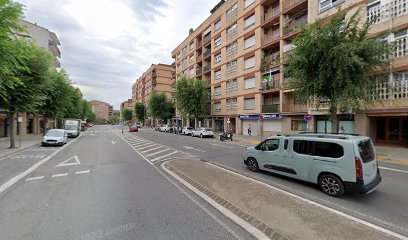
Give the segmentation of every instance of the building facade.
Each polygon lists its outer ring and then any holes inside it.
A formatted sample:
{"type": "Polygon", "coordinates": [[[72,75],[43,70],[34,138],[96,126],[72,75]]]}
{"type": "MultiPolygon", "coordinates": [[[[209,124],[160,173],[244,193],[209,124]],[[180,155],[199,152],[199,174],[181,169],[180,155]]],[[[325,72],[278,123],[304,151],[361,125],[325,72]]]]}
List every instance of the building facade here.
{"type": "Polygon", "coordinates": [[[91,100],[93,101],[89,101],[89,105],[91,106],[92,112],[96,114],[96,117],[104,118],[108,119],[109,117],[113,115],[113,106],[112,106],[107,103],[101,101],[95,100],[91,100]]]}
{"type": "MultiPolygon", "coordinates": [[[[61,53],[59,47],[61,44],[56,34],[53,32],[41,26],[29,22],[24,20],[20,20],[19,24],[26,28],[26,32],[22,33],[16,33],[19,37],[27,39],[29,41],[31,41],[39,47],[41,47],[50,52],[53,57],[54,61],[54,65],[57,69],[61,67],[60,61],[61,53]]],[[[52,128],[54,121],[51,119],[46,119],[45,117],[27,113],[19,113],[18,115],[22,121],[20,127],[16,129],[17,133],[22,135],[43,133],[47,129],[52,128]]],[[[10,136],[10,123],[11,119],[7,117],[7,113],[0,110],[0,138],[6,138],[10,136]]]]}
{"type": "Polygon", "coordinates": [[[363,19],[375,19],[369,37],[375,37],[383,33],[394,31],[386,40],[398,43],[393,54],[395,58],[386,83],[379,83],[377,91],[382,93],[381,101],[373,108],[358,114],[348,113],[339,115],[340,124],[347,132],[368,135],[379,142],[406,143],[408,134],[407,113],[407,33],[407,0],[374,0],[370,1],[358,0],[345,1],[334,0],[228,0],[222,1],[211,10],[211,15],[195,30],[190,30],[189,35],[179,46],[172,51],[172,56],[175,60],[177,79],[184,75],[203,79],[211,90],[211,120],[201,123],[218,131],[230,129],[239,134],[248,134],[247,128],[251,128],[252,135],[271,135],[279,132],[286,133],[295,133],[304,131],[321,132],[331,129],[327,109],[316,109],[311,106],[297,104],[293,92],[286,87],[289,77],[283,72],[292,51],[296,47],[291,43],[303,26],[320,18],[327,18],[337,12],[339,7],[350,14],[359,9],[363,19]],[[314,115],[313,121],[306,122],[303,117],[307,113],[314,115]],[[389,89],[398,89],[397,94],[389,89]]]}

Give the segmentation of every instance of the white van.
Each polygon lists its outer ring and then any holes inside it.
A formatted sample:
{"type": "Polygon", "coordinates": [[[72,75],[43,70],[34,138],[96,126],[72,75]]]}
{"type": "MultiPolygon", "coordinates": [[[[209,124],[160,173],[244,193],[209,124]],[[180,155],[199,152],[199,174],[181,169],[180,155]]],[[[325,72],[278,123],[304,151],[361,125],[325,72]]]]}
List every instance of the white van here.
{"type": "Polygon", "coordinates": [[[337,197],[343,195],[345,191],[364,193],[368,193],[374,190],[382,180],[379,172],[376,154],[374,146],[370,138],[362,136],[339,134],[300,134],[296,135],[275,136],[271,137],[255,146],[247,148],[244,154],[244,162],[250,170],[255,172],[261,170],[267,171],[313,183],[318,184],[322,191],[331,196],[337,197]]]}

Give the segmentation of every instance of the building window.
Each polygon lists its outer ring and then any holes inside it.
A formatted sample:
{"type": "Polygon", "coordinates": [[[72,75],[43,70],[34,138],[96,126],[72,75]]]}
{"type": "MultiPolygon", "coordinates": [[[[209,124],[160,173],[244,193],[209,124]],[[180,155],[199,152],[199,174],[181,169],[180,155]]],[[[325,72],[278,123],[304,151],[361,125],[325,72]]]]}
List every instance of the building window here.
{"type": "Polygon", "coordinates": [[[307,129],[307,122],[303,120],[292,120],[291,125],[291,130],[294,131],[306,131],[307,129]]]}
{"type": "Polygon", "coordinates": [[[189,75],[192,77],[195,76],[194,68],[191,68],[189,71],[189,75]]]}
{"type": "Polygon", "coordinates": [[[244,23],[244,27],[245,29],[250,27],[255,24],[255,14],[254,14],[249,17],[245,19],[244,23]]]}
{"type": "Polygon", "coordinates": [[[244,40],[244,44],[246,50],[247,49],[255,45],[255,34],[250,37],[244,40]]]}
{"type": "Polygon", "coordinates": [[[255,109],[255,98],[247,98],[249,99],[245,99],[244,102],[244,109],[247,110],[251,110],[255,109]]]}
{"type": "Polygon", "coordinates": [[[221,103],[215,103],[214,106],[214,111],[219,112],[221,111],[221,103]]]}
{"type": "Polygon", "coordinates": [[[229,22],[236,18],[237,14],[237,10],[238,6],[236,2],[235,4],[226,11],[226,14],[227,22],[229,22]]]}
{"type": "Polygon", "coordinates": [[[244,8],[245,7],[246,8],[251,5],[256,1],[254,0],[245,0],[244,8]]]}
{"type": "Polygon", "coordinates": [[[221,70],[219,70],[214,73],[215,77],[216,82],[217,81],[221,80],[222,74],[221,75],[221,70]]]}
{"type": "Polygon", "coordinates": [[[322,11],[330,8],[342,2],[344,2],[344,0],[320,0],[320,5],[319,3],[320,9],[320,11],[322,11]]]}
{"type": "Polygon", "coordinates": [[[222,59],[221,54],[221,53],[215,56],[215,64],[220,63],[222,59]]]}
{"type": "Polygon", "coordinates": [[[221,86],[217,87],[215,87],[214,90],[214,96],[220,96],[221,94],[221,86]]]}
{"type": "Polygon", "coordinates": [[[227,38],[231,37],[237,33],[237,25],[235,22],[235,24],[228,28],[226,32],[227,34],[227,38]]]}
{"type": "Polygon", "coordinates": [[[231,57],[233,56],[237,53],[238,47],[237,41],[232,42],[234,43],[229,44],[226,48],[226,53],[227,57],[231,57]]]}
{"type": "Polygon", "coordinates": [[[214,27],[215,31],[218,31],[221,27],[221,20],[217,21],[214,25],[214,27]]]}
{"type": "Polygon", "coordinates": [[[255,60],[256,60],[255,56],[248,58],[244,60],[244,69],[249,69],[255,67],[255,60]]]}
{"type": "Polygon", "coordinates": [[[226,93],[231,93],[237,91],[238,87],[238,83],[237,79],[235,79],[227,81],[226,88],[226,93]]]}
{"type": "Polygon", "coordinates": [[[255,77],[251,78],[249,78],[244,80],[244,87],[245,91],[247,89],[251,89],[255,88],[256,84],[255,79],[255,77]]]}
{"type": "Polygon", "coordinates": [[[194,43],[193,41],[192,44],[191,42],[189,47],[190,51],[194,49],[195,48],[194,43]]]}
{"type": "Polygon", "coordinates": [[[194,61],[194,55],[190,57],[190,61],[189,61],[191,65],[194,61]]]}
{"type": "Polygon", "coordinates": [[[222,41],[221,40],[221,36],[215,40],[214,46],[216,47],[220,46],[222,41]]]}
{"type": "Polygon", "coordinates": [[[237,109],[237,98],[233,98],[231,99],[227,99],[226,102],[226,111],[236,111],[237,109]]]}

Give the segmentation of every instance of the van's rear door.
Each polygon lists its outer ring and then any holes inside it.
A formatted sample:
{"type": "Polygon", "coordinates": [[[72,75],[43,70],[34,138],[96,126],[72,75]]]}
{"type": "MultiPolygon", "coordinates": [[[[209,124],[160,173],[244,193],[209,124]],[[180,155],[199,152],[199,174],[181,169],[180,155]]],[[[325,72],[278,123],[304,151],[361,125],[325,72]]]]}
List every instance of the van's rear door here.
{"type": "Polygon", "coordinates": [[[367,138],[358,141],[357,144],[359,158],[361,159],[363,172],[363,180],[365,185],[371,183],[377,177],[377,173],[378,165],[375,149],[371,139],[367,138]]]}

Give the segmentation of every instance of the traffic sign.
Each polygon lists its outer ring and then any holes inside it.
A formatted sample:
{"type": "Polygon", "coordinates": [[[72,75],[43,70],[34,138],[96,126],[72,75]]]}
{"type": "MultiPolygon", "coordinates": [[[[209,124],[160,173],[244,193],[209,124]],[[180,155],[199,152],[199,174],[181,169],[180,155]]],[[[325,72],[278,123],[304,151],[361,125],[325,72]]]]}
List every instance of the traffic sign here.
{"type": "Polygon", "coordinates": [[[309,114],[305,114],[304,116],[304,120],[308,122],[312,120],[313,120],[313,116],[309,114]]]}
{"type": "Polygon", "coordinates": [[[263,115],[259,115],[258,119],[260,120],[258,121],[263,121],[264,118],[263,115]]]}

